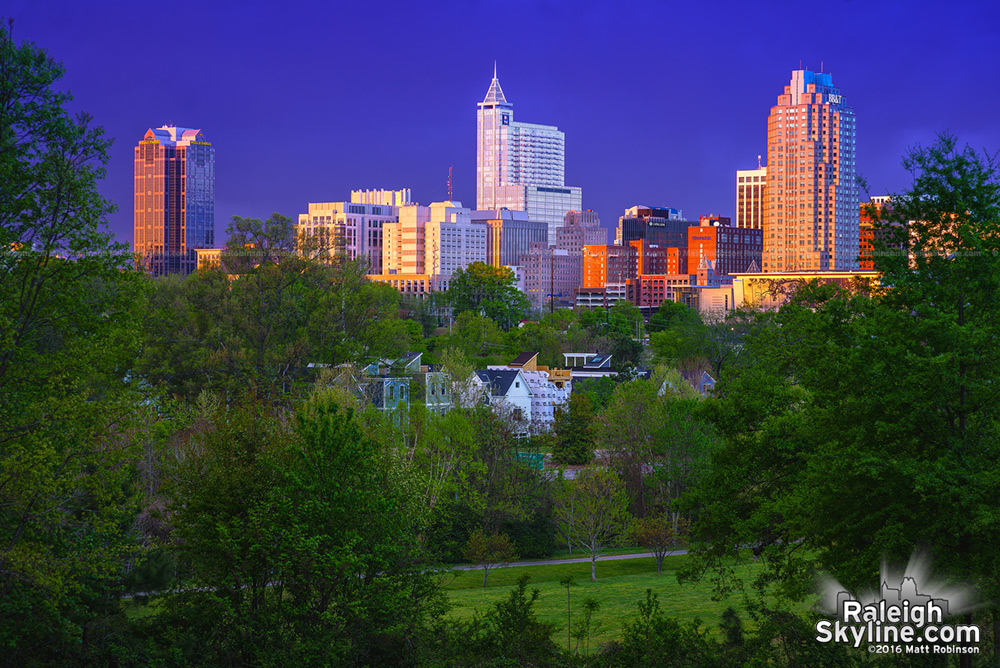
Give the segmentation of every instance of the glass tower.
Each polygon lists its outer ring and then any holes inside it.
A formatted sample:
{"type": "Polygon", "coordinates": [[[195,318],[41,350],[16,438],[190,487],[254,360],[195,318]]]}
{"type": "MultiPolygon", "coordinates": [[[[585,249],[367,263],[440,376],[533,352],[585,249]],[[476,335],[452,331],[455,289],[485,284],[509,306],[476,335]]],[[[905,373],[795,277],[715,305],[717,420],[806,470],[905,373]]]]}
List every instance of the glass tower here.
{"type": "Polygon", "coordinates": [[[546,223],[548,230],[548,244],[555,244],[556,228],[560,226],[567,211],[581,209],[582,191],[579,187],[566,186],[564,177],[565,135],[558,127],[514,121],[513,105],[506,100],[494,70],[494,76],[484,100],[477,105],[477,210],[506,209],[527,211],[531,220],[546,223]]]}
{"type": "Polygon", "coordinates": [[[212,248],[214,243],[215,154],[211,143],[206,141],[200,130],[167,126],[154,129],[150,128],[134,150],[134,247],[140,264],[155,276],[173,273],[190,274],[198,266],[195,249],[212,248]]]}

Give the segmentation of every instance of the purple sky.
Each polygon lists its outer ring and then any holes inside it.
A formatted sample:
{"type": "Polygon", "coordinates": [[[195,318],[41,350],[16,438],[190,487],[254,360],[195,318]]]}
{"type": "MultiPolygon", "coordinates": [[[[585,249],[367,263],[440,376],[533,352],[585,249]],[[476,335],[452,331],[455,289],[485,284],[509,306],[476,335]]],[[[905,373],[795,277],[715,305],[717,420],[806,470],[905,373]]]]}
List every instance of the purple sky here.
{"type": "Polygon", "coordinates": [[[67,66],[62,86],[75,94],[74,109],[89,111],[115,140],[103,192],[120,206],[110,223],[119,238],[132,242],[132,150],[147,128],[169,123],[201,129],[216,148],[216,222],[218,242],[231,215],[265,217],[275,211],[295,218],[312,201],[345,201],[353,188],[410,188],[420,204],[446,199],[448,165],[454,165],[456,199],[475,207],[475,104],[485,96],[497,59],[499,79],[517,120],[556,125],[566,133],[566,182],[583,187],[583,206],[598,211],[605,227],[613,228],[624,208],[637,204],[679,207],[689,219],[708,213],[735,214],[735,170],[755,167],[757,154],[765,154],[766,116],[795,68],[826,69],[857,114],[858,168],[874,195],[900,191],[910,182],[899,161],[908,147],[929,142],[946,129],[979,150],[1000,151],[1000,2],[831,1],[827,3],[785,2],[548,1],[364,2],[179,2],[6,0],[0,13],[15,18],[14,39],[34,41],[67,66]]]}

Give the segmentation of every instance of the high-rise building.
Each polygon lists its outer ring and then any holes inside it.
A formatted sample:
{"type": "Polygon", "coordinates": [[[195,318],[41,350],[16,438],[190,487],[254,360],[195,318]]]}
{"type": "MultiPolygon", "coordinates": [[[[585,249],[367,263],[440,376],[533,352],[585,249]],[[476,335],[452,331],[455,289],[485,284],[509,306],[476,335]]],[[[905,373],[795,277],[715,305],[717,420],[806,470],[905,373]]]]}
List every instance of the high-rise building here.
{"type": "Polygon", "coordinates": [[[854,110],[846,105],[845,98],[833,84],[830,73],[817,73],[807,70],[796,70],[771,111],[768,122],[767,173],[767,207],[764,224],[763,272],[806,271],[837,271],[857,269],[859,241],[859,189],[856,178],[855,149],[856,128],[854,110]]]}
{"type": "Polygon", "coordinates": [[[582,188],[565,185],[565,135],[558,127],[514,121],[513,105],[505,99],[494,69],[494,76],[484,100],[477,105],[477,210],[506,209],[527,211],[531,220],[545,222],[548,227],[548,244],[555,244],[556,230],[568,210],[581,210],[582,188]]]}
{"type": "Polygon", "coordinates": [[[134,249],[140,264],[155,276],[171,273],[189,274],[197,268],[196,249],[214,247],[215,151],[200,130],[170,126],[149,129],[134,150],[134,249]]]}
{"type": "Polygon", "coordinates": [[[760,167],[753,170],[737,170],[737,227],[756,229],[763,229],[766,208],[765,204],[767,191],[766,187],[767,167],[760,167]]]}

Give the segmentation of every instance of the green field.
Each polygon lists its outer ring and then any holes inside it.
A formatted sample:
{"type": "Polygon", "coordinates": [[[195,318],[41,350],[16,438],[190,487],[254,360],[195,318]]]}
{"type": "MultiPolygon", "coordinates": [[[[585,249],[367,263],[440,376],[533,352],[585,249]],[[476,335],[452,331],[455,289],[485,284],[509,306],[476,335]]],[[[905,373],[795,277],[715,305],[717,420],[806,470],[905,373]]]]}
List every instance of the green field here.
{"type": "MultiPolygon", "coordinates": [[[[490,573],[487,588],[482,588],[482,570],[460,571],[445,577],[445,589],[452,606],[448,616],[457,619],[470,618],[474,611],[486,612],[493,603],[505,598],[520,576],[526,573],[530,576],[529,589],[537,588],[541,593],[533,609],[540,620],[556,624],[557,629],[553,637],[559,643],[566,644],[567,604],[567,590],[558,583],[567,576],[573,577],[578,584],[570,589],[574,621],[582,614],[584,598],[589,597],[597,599],[601,606],[594,618],[601,624],[591,640],[591,649],[620,636],[623,625],[638,616],[638,602],[645,600],[645,590],[650,589],[658,595],[661,608],[666,615],[687,622],[698,618],[712,635],[717,635],[721,612],[731,605],[745,617],[739,593],[720,601],[712,600],[712,586],[706,581],[678,585],[675,573],[686,561],[686,555],[665,558],[662,573],[657,576],[654,558],[643,558],[597,562],[597,582],[590,581],[590,562],[581,563],[503,568],[490,573]]],[[[758,568],[754,563],[736,567],[737,575],[748,583],[758,568]]]]}

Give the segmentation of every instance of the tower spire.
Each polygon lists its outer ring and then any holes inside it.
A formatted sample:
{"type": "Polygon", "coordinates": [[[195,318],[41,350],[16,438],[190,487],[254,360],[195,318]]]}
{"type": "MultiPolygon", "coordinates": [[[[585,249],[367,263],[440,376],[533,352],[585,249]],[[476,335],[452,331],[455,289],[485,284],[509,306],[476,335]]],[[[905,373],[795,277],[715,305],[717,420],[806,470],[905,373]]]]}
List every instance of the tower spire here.
{"type": "Polygon", "coordinates": [[[495,59],[494,64],[494,73],[493,78],[496,79],[497,77],[497,64],[495,59]]]}

